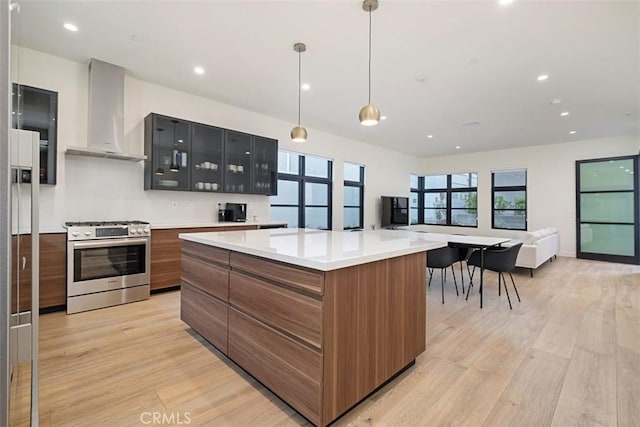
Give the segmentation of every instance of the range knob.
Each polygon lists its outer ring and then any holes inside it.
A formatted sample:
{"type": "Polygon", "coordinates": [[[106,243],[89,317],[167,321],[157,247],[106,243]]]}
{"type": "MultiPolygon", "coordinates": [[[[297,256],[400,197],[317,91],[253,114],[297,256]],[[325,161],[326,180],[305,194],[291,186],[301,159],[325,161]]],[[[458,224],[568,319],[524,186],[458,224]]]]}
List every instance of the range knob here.
{"type": "Polygon", "coordinates": [[[85,231],[84,234],[86,236],[91,236],[92,232],[91,234],[91,231],[85,231]]]}
{"type": "Polygon", "coordinates": [[[81,234],[80,233],[76,231],[77,232],[73,232],[71,233],[73,237],[77,237],[81,234]]]}
{"type": "Polygon", "coordinates": [[[130,230],[131,234],[135,234],[139,232],[138,231],[137,229],[132,229],[130,230]]]}
{"type": "Polygon", "coordinates": [[[145,229],[142,231],[146,234],[150,233],[149,232],[149,229],[145,229]]]}

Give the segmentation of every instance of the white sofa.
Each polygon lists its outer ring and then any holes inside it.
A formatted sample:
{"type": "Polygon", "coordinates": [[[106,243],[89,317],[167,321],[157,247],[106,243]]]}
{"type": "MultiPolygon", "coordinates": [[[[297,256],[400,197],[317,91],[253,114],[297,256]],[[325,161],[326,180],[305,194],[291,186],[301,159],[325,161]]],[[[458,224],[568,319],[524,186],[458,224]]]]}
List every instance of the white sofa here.
{"type": "Polygon", "coordinates": [[[557,228],[546,228],[530,232],[527,232],[505,244],[505,246],[510,246],[519,242],[523,243],[517,258],[516,263],[517,267],[529,268],[531,276],[533,277],[533,270],[541,265],[548,260],[551,261],[555,258],[559,249],[559,236],[557,228]]]}

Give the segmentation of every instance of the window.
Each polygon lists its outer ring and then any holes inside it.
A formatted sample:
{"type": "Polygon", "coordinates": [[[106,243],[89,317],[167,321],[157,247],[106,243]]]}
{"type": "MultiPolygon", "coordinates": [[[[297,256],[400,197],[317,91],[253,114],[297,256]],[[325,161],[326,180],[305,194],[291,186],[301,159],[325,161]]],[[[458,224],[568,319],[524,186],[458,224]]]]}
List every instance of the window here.
{"type": "Polygon", "coordinates": [[[364,173],[364,166],[356,164],[345,162],[344,167],[344,229],[359,229],[363,228],[364,173]]]}
{"type": "Polygon", "coordinates": [[[526,170],[511,170],[507,171],[492,171],[492,228],[497,229],[520,230],[527,230],[526,193],[526,170]]]}
{"type": "Polygon", "coordinates": [[[332,161],[321,157],[307,156],[285,151],[278,151],[278,195],[271,197],[271,220],[286,221],[289,227],[331,229],[332,177],[332,161]]]}
{"type": "Polygon", "coordinates": [[[420,202],[422,201],[421,192],[423,189],[423,184],[424,178],[416,175],[411,174],[410,177],[410,224],[418,224],[422,223],[421,216],[420,202]]]}
{"type": "Polygon", "coordinates": [[[420,192],[423,207],[422,212],[423,216],[422,223],[433,225],[443,225],[473,227],[477,227],[477,172],[423,176],[423,187],[420,192]]]}

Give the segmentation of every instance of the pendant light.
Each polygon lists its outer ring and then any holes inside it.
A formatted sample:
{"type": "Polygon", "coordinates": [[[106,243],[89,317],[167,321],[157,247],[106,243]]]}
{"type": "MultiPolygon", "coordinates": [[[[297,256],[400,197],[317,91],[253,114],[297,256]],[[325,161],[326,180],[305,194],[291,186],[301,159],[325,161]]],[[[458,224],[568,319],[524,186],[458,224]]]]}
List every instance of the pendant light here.
{"type": "Polygon", "coordinates": [[[363,10],[369,13],[369,45],[368,56],[369,60],[368,65],[368,104],[361,109],[359,113],[359,117],[360,123],[364,126],[372,126],[377,124],[380,119],[380,110],[375,105],[371,104],[371,27],[372,29],[371,20],[371,13],[378,8],[378,0],[363,0],[363,10]]]}
{"type": "Polygon", "coordinates": [[[306,129],[300,125],[301,109],[301,53],[306,51],[306,47],[304,43],[295,43],[293,47],[294,51],[298,53],[298,124],[292,129],[291,134],[291,138],[293,142],[303,143],[306,142],[308,134],[306,129]]]}

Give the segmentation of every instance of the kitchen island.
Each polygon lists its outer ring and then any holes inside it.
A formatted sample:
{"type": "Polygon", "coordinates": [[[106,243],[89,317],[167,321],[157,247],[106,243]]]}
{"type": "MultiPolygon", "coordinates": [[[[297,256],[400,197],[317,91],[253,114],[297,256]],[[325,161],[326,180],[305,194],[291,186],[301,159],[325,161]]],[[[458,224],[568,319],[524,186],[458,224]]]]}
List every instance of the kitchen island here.
{"type": "Polygon", "coordinates": [[[327,425],[397,374],[413,364],[416,357],[425,350],[426,289],[426,251],[445,246],[445,243],[429,241],[427,234],[404,231],[380,231],[347,232],[300,229],[266,230],[179,234],[183,240],[182,265],[181,319],[233,361],[316,425],[327,425]]]}

